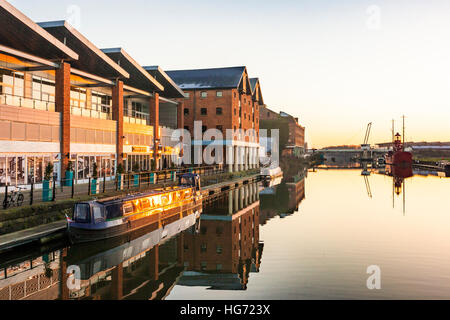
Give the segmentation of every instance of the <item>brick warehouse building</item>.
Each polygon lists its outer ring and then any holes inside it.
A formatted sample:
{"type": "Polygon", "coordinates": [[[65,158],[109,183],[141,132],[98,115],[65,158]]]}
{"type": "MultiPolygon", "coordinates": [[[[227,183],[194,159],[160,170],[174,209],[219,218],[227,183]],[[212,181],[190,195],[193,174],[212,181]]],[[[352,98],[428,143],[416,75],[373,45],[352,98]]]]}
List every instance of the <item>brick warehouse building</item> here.
{"type": "MultiPolygon", "coordinates": [[[[236,67],[167,71],[167,73],[186,94],[185,98],[177,101],[184,101],[184,127],[194,137],[194,122],[202,120],[202,132],[211,129],[217,129],[221,131],[225,140],[219,142],[224,148],[223,153],[227,163],[229,172],[243,171],[259,167],[259,108],[264,104],[258,79],[249,79],[247,67],[236,67]],[[254,136],[248,136],[241,134],[234,135],[232,139],[226,136],[227,129],[231,129],[236,133],[240,129],[245,130],[254,129],[254,136]]],[[[210,144],[212,140],[202,141],[203,146],[210,144]]],[[[193,144],[198,143],[194,139],[193,144]]]]}
{"type": "Polygon", "coordinates": [[[185,97],[183,92],[160,67],[144,69],[123,49],[99,49],[65,21],[35,23],[7,2],[0,0],[0,186],[29,184],[32,180],[37,184],[42,183],[46,163],[54,163],[58,178],[62,178],[70,160],[74,163],[75,178],[79,181],[85,180],[92,174],[93,164],[97,163],[100,176],[113,178],[118,163],[123,163],[127,171],[138,165],[141,170],[149,170],[152,158],[159,168],[165,164],[164,158],[177,153],[170,145],[161,145],[167,142],[167,136],[182,123],[180,115],[182,104],[174,99],[185,97]],[[159,113],[175,114],[177,119],[167,127],[159,125],[159,113]]]}
{"type": "Polygon", "coordinates": [[[299,124],[299,119],[292,116],[284,112],[277,113],[271,110],[266,106],[262,106],[260,110],[260,128],[269,130],[274,129],[280,129],[280,155],[291,155],[299,157],[305,153],[305,128],[299,124]]]}

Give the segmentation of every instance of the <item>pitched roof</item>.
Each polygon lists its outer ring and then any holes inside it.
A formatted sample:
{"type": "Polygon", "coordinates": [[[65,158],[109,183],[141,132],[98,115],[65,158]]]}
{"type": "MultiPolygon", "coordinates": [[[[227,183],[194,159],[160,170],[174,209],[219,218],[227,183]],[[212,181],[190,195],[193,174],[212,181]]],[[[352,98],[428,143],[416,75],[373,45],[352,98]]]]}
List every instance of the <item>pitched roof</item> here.
{"type": "Polygon", "coordinates": [[[178,70],[166,71],[167,75],[174,80],[177,85],[182,89],[194,89],[237,88],[240,83],[246,68],[244,65],[239,67],[214,68],[208,69],[178,70]]]}
{"type": "Polygon", "coordinates": [[[250,77],[249,82],[250,80],[251,90],[253,94],[255,89],[257,82],[258,84],[259,79],[260,78],[251,78],[250,77]]]}

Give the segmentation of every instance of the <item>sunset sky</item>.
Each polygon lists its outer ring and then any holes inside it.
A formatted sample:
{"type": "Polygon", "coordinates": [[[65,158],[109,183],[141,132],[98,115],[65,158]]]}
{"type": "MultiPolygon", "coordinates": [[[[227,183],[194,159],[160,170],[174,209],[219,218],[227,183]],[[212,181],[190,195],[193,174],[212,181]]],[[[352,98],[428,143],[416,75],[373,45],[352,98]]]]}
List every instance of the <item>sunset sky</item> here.
{"type": "Polygon", "coordinates": [[[370,143],[388,141],[391,136],[391,121],[396,118],[399,132],[403,113],[407,116],[407,141],[450,141],[450,0],[376,0],[242,1],[168,1],[130,0],[126,1],[104,0],[93,1],[81,0],[38,1],[16,0],[10,2],[34,21],[67,20],[99,47],[122,47],[143,65],[159,65],[164,69],[202,68],[246,65],[251,77],[260,77],[265,103],[276,112],[282,110],[299,118],[302,125],[307,127],[307,140],[310,147],[321,147],[329,145],[362,143],[367,123],[373,121],[373,132],[370,143]]]}

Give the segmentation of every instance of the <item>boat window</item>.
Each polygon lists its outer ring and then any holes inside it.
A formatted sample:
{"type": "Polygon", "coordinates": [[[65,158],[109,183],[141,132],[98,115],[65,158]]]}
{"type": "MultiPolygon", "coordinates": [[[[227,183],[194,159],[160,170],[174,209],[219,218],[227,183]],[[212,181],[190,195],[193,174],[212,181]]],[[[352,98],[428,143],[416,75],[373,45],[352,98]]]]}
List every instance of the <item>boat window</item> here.
{"type": "Polygon", "coordinates": [[[122,209],[122,205],[119,203],[115,203],[117,204],[113,204],[106,206],[106,215],[107,219],[113,219],[124,216],[123,215],[122,209]]]}
{"type": "Polygon", "coordinates": [[[133,207],[131,203],[126,203],[123,205],[123,209],[124,215],[132,214],[133,212],[133,207]]]}
{"type": "Polygon", "coordinates": [[[93,212],[94,220],[96,223],[104,221],[103,220],[103,211],[101,207],[99,206],[94,206],[93,208],[93,212]]]}
{"type": "Polygon", "coordinates": [[[75,222],[86,223],[90,221],[90,208],[89,204],[77,204],[75,208],[74,217],[75,222]]]}

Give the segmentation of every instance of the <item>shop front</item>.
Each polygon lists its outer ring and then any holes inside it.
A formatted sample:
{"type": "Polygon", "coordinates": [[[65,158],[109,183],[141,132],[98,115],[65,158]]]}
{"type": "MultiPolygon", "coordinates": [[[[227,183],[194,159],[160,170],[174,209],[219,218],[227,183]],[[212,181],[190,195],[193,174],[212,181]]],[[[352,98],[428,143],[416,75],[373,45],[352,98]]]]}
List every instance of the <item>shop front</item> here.
{"type": "Polygon", "coordinates": [[[0,190],[3,190],[6,185],[11,186],[16,186],[29,187],[33,183],[37,185],[37,188],[44,181],[45,169],[49,162],[53,164],[53,173],[59,178],[59,153],[39,153],[19,154],[9,153],[11,154],[0,153],[0,190]]]}
{"type": "Polygon", "coordinates": [[[126,145],[124,148],[124,168],[126,172],[134,172],[139,171],[143,172],[147,171],[151,171],[151,160],[153,156],[153,152],[149,146],[130,146],[126,145]]]}
{"type": "Polygon", "coordinates": [[[71,160],[73,165],[74,175],[77,184],[88,183],[89,178],[93,178],[94,163],[98,164],[97,165],[97,175],[100,180],[104,178],[108,181],[112,180],[115,175],[116,162],[116,158],[115,154],[104,154],[82,153],[78,153],[76,154],[71,154],[71,160]]]}

